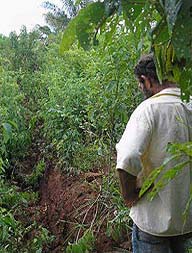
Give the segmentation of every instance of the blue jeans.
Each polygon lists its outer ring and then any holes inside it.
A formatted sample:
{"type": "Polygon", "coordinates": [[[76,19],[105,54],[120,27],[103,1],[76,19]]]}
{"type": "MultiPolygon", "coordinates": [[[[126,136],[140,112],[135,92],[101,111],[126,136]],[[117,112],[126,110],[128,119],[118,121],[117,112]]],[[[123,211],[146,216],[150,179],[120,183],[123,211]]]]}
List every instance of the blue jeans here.
{"type": "Polygon", "coordinates": [[[191,240],[192,234],[188,235],[189,236],[184,235],[168,237],[160,237],[151,235],[142,231],[134,224],[133,227],[132,235],[132,239],[133,253],[185,253],[189,252],[187,249],[187,245],[189,240],[191,240]]]}

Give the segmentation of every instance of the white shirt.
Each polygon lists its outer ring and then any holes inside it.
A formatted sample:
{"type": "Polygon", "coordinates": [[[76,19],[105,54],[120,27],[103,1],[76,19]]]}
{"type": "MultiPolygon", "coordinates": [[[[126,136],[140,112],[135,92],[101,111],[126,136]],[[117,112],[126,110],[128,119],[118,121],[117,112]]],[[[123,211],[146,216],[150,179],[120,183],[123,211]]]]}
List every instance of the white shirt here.
{"type": "MultiPolygon", "coordinates": [[[[180,100],[180,88],[167,88],[141,103],[132,114],[120,141],[116,146],[117,152],[117,164],[116,168],[124,170],[133,175],[137,176],[140,186],[153,169],[159,167],[170,154],[166,151],[167,143],[183,143],[189,141],[192,135],[192,126],[189,126],[189,121],[192,122],[192,110],[180,100]]],[[[190,186],[192,183],[192,172],[190,166],[186,166],[181,172],[160,191],[152,201],[149,201],[146,194],[141,198],[136,205],[131,208],[130,215],[136,225],[142,230],[153,235],[164,236],[170,236],[183,234],[192,232],[192,204],[185,224],[182,215],[186,207],[190,194],[190,186]]],[[[174,166],[176,162],[169,163],[169,168],[174,166]]]]}

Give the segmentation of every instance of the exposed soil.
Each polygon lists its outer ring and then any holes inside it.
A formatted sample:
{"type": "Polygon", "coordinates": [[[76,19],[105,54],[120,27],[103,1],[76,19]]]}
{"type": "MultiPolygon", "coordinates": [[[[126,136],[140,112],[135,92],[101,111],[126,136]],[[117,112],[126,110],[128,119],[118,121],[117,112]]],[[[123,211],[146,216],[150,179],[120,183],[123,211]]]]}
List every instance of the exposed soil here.
{"type": "MultiPolygon", "coordinates": [[[[69,241],[73,242],[81,237],[86,229],[91,228],[94,234],[96,240],[94,253],[115,252],[130,252],[131,248],[130,238],[127,233],[123,233],[120,239],[115,238],[106,234],[107,226],[107,219],[112,219],[114,215],[114,207],[110,201],[110,196],[104,196],[101,188],[103,175],[105,172],[94,170],[94,172],[83,173],[78,175],[61,173],[61,170],[56,169],[53,159],[46,159],[46,167],[44,175],[39,184],[39,189],[38,189],[40,198],[38,203],[32,203],[25,211],[27,217],[22,216],[21,219],[24,223],[36,221],[39,224],[41,224],[48,229],[55,238],[52,243],[44,248],[43,253],[63,253],[69,241]],[[122,250],[117,251],[117,248],[122,250]]],[[[21,178],[21,182],[24,182],[23,178],[28,174],[32,172],[35,166],[44,157],[43,153],[45,149],[45,144],[39,134],[41,125],[38,126],[33,137],[34,142],[29,150],[28,155],[23,162],[20,162],[19,167],[21,178]]],[[[24,184],[22,188],[26,188],[24,184]]],[[[18,182],[21,186],[23,184],[18,182]]],[[[53,158],[54,154],[51,155],[53,158]]]]}
{"type": "Polygon", "coordinates": [[[55,236],[55,239],[49,248],[45,248],[43,252],[62,253],[66,246],[68,240],[73,241],[81,237],[85,229],[92,226],[96,239],[96,247],[94,252],[101,253],[113,251],[115,247],[120,247],[126,249],[130,249],[130,242],[127,238],[123,238],[119,241],[115,241],[113,238],[106,235],[106,221],[105,216],[113,214],[108,210],[103,208],[102,203],[100,188],[102,178],[102,174],[91,172],[78,175],[72,175],[62,174],[59,170],[50,168],[49,166],[40,185],[40,200],[38,204],[39,205],[31,206],[28,210],[32,219],[42,224],[55,236]],[[97,217],[100,217],[100,222],[97,223],[97,217]],[[79,224],[83,224],[84,228],[80,228],[79,224]]]}

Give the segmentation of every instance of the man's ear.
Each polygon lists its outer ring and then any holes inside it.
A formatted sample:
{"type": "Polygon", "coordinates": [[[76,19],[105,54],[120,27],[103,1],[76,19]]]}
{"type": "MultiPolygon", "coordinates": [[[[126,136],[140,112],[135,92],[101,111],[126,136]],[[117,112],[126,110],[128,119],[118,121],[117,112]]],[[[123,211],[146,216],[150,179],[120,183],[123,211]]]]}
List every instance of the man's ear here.
{"type": "Polygon", "coordinates": [[[150,79],[144,75],[141,75],[141,78],[145,81],[142,83],[144,83],[147,89],[148,89],[152,88],[152,84],[150,79]]]}

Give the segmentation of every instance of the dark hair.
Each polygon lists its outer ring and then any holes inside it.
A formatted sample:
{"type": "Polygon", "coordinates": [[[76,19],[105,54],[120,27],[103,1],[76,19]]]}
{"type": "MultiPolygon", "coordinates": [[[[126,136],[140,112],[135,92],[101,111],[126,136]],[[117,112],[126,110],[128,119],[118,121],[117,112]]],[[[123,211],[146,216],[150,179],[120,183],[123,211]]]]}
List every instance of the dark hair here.
{"type": "Polygon", "coordinates": [[[138,62],[134,69],[135,76],[142,82],[141,74],[149,78],[153,81],[159,84],[159,81],[157,76],[155,63],[154,61],[154,57],[152,53],[151,53],[147,55],[143,55],[138,62]]]}

